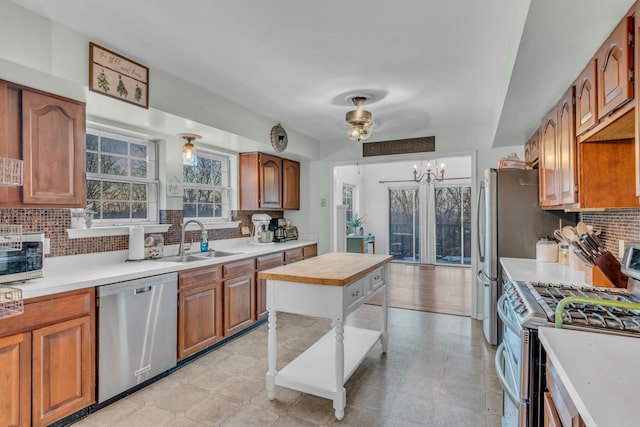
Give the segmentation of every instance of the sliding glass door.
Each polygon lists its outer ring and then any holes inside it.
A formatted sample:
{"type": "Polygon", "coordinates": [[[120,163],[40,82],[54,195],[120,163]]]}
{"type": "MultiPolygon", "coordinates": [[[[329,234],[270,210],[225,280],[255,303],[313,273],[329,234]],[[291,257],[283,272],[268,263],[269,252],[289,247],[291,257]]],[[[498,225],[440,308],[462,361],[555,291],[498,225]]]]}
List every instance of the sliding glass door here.
{"type": "Polygon", "coordinates": [[[420,222],[419,211],[420,201],[418,187],[408,187],[406,188],[397,188],[389,189],[389,252],[393,257],[394,260],[398,260],[410,262],[420,262],[420,222]]]}
{"type": "Polygon", "coordinates": [[[436,252],[436,264],[450,264],[471,265],[471,188],[467,186],[437,186],[435,190],[436,252]]]}

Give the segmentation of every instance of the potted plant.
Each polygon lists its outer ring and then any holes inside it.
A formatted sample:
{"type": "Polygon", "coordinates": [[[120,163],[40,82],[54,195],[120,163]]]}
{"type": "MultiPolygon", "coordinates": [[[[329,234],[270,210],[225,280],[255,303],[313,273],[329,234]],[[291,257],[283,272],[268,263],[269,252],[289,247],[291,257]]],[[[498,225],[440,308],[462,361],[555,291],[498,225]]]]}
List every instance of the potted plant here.
{"type": "Polygon", "coordinates": [[[358,212],[354,212],[352,216],[352,218],[349,222],[349,225],[352,229],[354,234],[357,235],[362,235],[363,233],[363,224],[365,223],[364,219],[364,215],[360,215],[358,212]]]}

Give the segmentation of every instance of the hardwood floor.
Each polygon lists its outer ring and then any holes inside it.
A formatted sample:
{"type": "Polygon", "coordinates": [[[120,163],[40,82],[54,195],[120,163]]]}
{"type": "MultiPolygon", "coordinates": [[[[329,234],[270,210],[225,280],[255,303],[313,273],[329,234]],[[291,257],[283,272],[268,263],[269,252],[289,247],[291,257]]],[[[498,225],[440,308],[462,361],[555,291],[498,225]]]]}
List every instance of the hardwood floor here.
{"type": "MultiPolygon", "coordinates": [[[[419,265],[391,262],[389,270],[389,306],[399,308],[439,313],[466,316],[471,316],[471,268],[458,267],[419,265]]],[[[381,305],[382,295],[380,291],[372,297],[367,303],[381,305]]]]}

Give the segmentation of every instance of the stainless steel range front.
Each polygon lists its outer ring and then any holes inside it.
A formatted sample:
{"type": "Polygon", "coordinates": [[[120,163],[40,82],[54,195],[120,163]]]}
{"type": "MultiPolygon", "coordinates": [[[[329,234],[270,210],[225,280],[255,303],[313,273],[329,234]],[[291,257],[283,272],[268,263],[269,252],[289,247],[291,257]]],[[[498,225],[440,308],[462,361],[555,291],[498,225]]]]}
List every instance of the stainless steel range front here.
{"type": "MultiPolygon", "coordinates": [[[[542,398],[544,390],[544,351],[538,340],[537,329],[541,326],[553,326],[556,309],[564,298],[574,296],[590,298],[598,300],[627,303],[639,301],[630,293],[616,288],[598,288],[535,282],[511,282],[506,285],[505,293],[498,302],[498,313],[503,323],[504,340],[498,348],[495,363],[505,394],[504,404],[503,427],[531,427],[542,425],[542,398]]],[[[609,307],[599,304],[569,303],[562,312],[562,327],[594,332],[620,334],[640,337],[640,312],[623,308],[609,307]]]]}

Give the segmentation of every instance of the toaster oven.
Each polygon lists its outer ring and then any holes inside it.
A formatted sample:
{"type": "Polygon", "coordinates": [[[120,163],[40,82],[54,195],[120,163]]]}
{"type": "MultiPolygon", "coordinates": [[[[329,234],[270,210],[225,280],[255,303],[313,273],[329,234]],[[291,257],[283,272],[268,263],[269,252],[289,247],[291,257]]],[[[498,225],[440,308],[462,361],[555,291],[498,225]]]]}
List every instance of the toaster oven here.
{"type": "Polygon", "coordinates": [[[38,232],[32,233],[23,233],[22,238],[21,249],[10,251],[4,251],[0,252],[0,283],[23,281],[44,276],[44,233],[38,232]]]}

